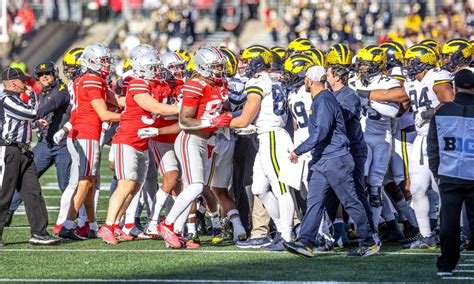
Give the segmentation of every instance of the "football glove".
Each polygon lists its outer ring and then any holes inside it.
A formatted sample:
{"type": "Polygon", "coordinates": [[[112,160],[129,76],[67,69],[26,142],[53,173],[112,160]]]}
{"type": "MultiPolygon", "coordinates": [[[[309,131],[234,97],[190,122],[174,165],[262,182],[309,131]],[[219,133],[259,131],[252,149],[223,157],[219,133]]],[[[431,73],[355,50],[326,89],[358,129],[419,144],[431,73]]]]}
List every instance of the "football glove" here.
{"type": "Polygon", "coordinates": [[[137,133],[140,138],[149,138],[154,137],[159,135],[159,131],[158,128],[150,127],[146,128],[142,128],[138,130],[138,133],[137,133]]]}
{"type": "Polygon", "coordinates": [[[53,136],[53,141],[54,139],[55,144],[59,144],[63,139],[65,137],[66,133],[64,129],[60,129],[60,130],[56,132],[53,136]]]}
{"type": "Polygon", "coordinates": [[[225,127],[229,126],[232,119],[232,117],[227,114],[220,114],[220,115],[210,120],[211,125],[215,127],[225,127]]]}

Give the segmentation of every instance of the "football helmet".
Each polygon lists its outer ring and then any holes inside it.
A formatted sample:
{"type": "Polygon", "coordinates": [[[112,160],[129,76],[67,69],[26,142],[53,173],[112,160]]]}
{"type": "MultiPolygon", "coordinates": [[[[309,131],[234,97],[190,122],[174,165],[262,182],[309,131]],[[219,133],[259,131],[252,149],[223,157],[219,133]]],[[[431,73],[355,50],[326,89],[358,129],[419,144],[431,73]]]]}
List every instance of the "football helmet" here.
{"type": "Polygon", "coordinates": [[[325,67],[326,63],[325,57],[324,53],[320,50],[315,48],[312,48],[310,49],[301,53],[304,54],[308,56],[313,60],[314,64],[320,66],[325,67]]]}
{"type": "Polygon", "coordinates": [[[283,62],[288,58],[288,54],[286,50],[283,47],[277,46],[273,47],[270,50],[275,53],[280,57],[283,62]]]}
{"type": "Polygon", "coordinates": [[[167,72],[166,80],[178,79],[182,79],[184,75],[184,73],[186,66],[186,62],[182,57],[182,56],[175,52],[169,52],[167,53],[161,54],[159,57],[164,67],[167,72]]]}
{"type": "Polygon", "coordinates": [[[154,53],[158,54],[156,50],[150,45],[146,44],[140,44],[136,46],[130,51],[130,59],[132,60],[136,57],[142,54],[149,53],[154,53]]]}
{"type": "Polygon", "coordinates": [[[438,56],[440,53],[440,48],[439,44],[435,41],[431,39],[427,39],[420,42],[419,43],[419,44],[428,46],[432,48],[438,56]]]}
{"type": "Polygon", "coordinates": [[[114,60],[111,50],[106,46],[102,43],[98,42],[100,43],[93,44],[86,47],[81,58],[81,68],[100,74],[104,78],[109,76],[111,71],[114,60]]]}
{"type": "Polygon", "coordinates": [[[205,46],[200,48],[196,53],[191,60],[194,61],[194,71],[204,77],[212,80],[218,82],[222,81],[226,67],[227,62],[224,56],[216,47],[210,46],[205,46]]]}
{"type": "Polygon", "coordinates": [[[131,64],[133,72],[136,77],[141,78],[148,80],[155,80],[159,79],[161,74],[163,71],[163,65],[157,55],[153,53],[143,53],[145,54],[138,55],[131,60],[131,64]]]}
{"type": "Polygon", "coordinates": [[[288,86],[297,87],[303,85],[306,72],[309,67],[315,65],[312,59],[306,55],[302,54],[294,54],[287,59],[284,64],[284,69],[282,79],[282,83],[288,86]]]}
{"type": "Polygon", "coordinates": [[[314,47],[310,40],[305,38],[296,38],[289,43],[287,47],[287,51],[289,56],[293,55],[295,53],[300,53],[304,51],[306,51],[314,47]]]}
{"type": "Polygon", "coordinates": [[[469,65],[472,59],[472,53],[473,53],[471,44],[467,41],[463,39],[453,39],[446,42],[443,46],[441,51],[442,63],[443,63],[442,68],[448,71],[452,72],[456,71],[454,70],[461,65],[469,65]]]}
{"type": "Polygon", "coordinates": [[[334,44],[330,49],[326,55],[326,64],[329,66],[342,66],[349,67],[352,63],[353,54],[351,50],[345,45],[341,44],[334,44]]]}
{"type": "Polygon", "coordinates": [[[380,45],[381,48],[385,51],[387,59],[386,67],[387,71],[395,67],[402,67],[404,63],[404,57],[405,49],[400,43],[392,41],[390,41],[380,45]]]}
{"type": "Polygon", "coordinates": [[[219,47],[219,51],[223,54],[225,58],[227,63],[226,68],[225,76],[230,78],[235,76],[237,72],[238,62],[237,57],[234,52],[233,52],[229,49],[226,47],[219,47]]]}
{"type": "Polygon", "coordinates": [[[80,73],[81,67],[81,57],[84,51],[84,48],[78,47],[70,49],[64,54],[62,63],[63,65],[63,72],[66,78],[70,80],[74,80],[80,73]]]}
{"type": "Polygon", "coordinates": [[[364,85],[367,85],[372,77],[379,74],[385,68],[387,59],[386,54],[384,49],[375,45],[368,45],[360,50],[357,55],[356,60],[355,69],[364,85]]]}
{"type": "Polygon", "coordinates": [[[242,51],[240,55],[240,58],[243,63],[244,69],[244,76],[250,78],[254,76],[257,73],[266,69],[271,69],[273,56],[271,51],[267,48],[263,46],[259,45],[252,45],[242,51]]]}
{"type": "Polygon", "coordinates": [[[410,76],[414,76],[422,72],[436,67],[437,61],[437,57],[434,49],[422,44],[418,44],[413,46],[406,50],[404,58],[405,60],[405,66],[410,76]]]}
{"type": "Polygon", "coordinates": [[[182,57],[185,62],[189,62],[192,56],[193,55],[190,55],[186,50],[180,49],[176,49],[178,50],[173,51],[178,54],[182,57]]]}

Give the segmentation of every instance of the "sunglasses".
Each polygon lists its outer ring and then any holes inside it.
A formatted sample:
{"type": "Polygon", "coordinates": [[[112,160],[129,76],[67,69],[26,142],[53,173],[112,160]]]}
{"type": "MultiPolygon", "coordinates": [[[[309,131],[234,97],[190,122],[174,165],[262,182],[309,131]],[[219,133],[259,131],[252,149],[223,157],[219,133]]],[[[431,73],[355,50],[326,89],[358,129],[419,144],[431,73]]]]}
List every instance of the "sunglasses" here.
{"type": "Polygon", "coordinates": [[[48,76],[53,75],[53,72],[42,72],[37,74],[38,77],[43,77],[41,76],[47,75],[48,76]]]}

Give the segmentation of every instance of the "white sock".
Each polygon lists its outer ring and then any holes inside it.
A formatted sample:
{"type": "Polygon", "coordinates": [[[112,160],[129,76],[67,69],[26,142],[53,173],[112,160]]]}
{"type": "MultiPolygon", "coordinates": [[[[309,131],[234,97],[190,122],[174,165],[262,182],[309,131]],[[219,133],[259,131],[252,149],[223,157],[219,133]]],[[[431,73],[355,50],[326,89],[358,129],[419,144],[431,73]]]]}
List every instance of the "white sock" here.
{"type": "Polygon", "coordinates": [[[412,200],[413,208],[415,212],[416,218],[420,232],[424,236],[422,237],[427,237],[431,235],[431,231],[429,215],[429,201],[426,192],[419,194],[412,194],[412,200]]]}
{"type": "Polygon", "coordinates": [[[189,213],[192,207],[192,204],[190,204],[178,217],[174,223],[174,231],[177,233],[182,233],[185,225],[188,218],[189,213]]]}
{"type": "Polygon", "coordinates": [[[282,226],[282,231],[281,231],[283,239],[288,242],[292,240],[292,236],[293,220],[295,212],[294,202],[292,196],[290,192],[287,192],[278,197],[279,204],[280,218],[282,226]]]}
{"type": "Polygon", "coordinates": [[[279,232],[282,232],[282,227],[280,218],[279,205],[278,199],[276,197],[271,191],[267,191],[263,193],[258,195],[258,197],[273,220],[279,232]]]}
{"type": "Polygon", "coordinates": [[[191,235],[196,236],[197,232],[196,227],[196,223],[188,223],[186,225],[188,235],[189,234],[193,234],[191,235]]]}
{"type": "Polygon", "coordinates": [[[203,190],[203,184],[191,184],[177,197],[175,202],[171,210],[166,217],[166,224],[171,224],[175,222],[179,215],[201,194],[203,190]]]}
{"type": "Polygon", "coordinates": [[[66,221],[68,212],[71,204],[72,196],[73,196],[75,192],[75,188],[73,188],[69,186],[68,185],[63,193],[62,192],[60,203],[60,208],[58,217],[56,223],[58,225],[62,224],[66,221]]]}
{"type": "Polygon", "coordinates": [[[164,190],[159,189],[156,194],[153,201],[152,206],[151,222],[155,222],[156,223],[158,222],[160,213],[165,203],[170,195],[163,191],[164,190]]]}
{"type": "Polygon", "coordinates": [[[239,213],[237,209],[232,209],[227,212],[227,215],[232,223],[233,227],[233,235],[234,241],[238,240],[238,237],[243,234],[246,234],[245,228],[244,228],[240,219],[240,217],[239,213]]]}
{"type": "Polygon", "coordinates": [[[214,228],[221,228],[221,224],[219,214],[219,212],[215,211],[217,212],[210,212],[209,214],[211,221],[213,229],[214,228]]]}
{"type": "Polygon", "coordinates": [[[133,197],[133,198],[131,202],[126,210],[125,215],[125,224],[134,224],[135,222],[135,216],[139,202],[141,190],[133,197]]]}
{"type": "Polygon", "coordinates": [[[71,229],[74,228],[74,221],[68,220],[65,221],[63,226],[67,229],[71,229]]]}
{"type": "Polygon", "coordinates": [[[98,227],[97,222],[94,222],[89,224],[90,228],[90,230],[97,231],[98,229],[98,227]]]}

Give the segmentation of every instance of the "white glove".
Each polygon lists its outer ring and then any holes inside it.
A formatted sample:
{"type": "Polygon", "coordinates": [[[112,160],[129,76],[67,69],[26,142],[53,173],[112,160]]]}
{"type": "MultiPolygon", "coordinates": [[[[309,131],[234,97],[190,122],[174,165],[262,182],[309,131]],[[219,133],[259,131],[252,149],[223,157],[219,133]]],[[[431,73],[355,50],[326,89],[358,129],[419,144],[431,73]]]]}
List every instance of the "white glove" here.
{"type": "Polygon", "coordinates": [[[138,130],[138,133],[137,133],[140,138],[149,138],[154,137],[159,135],[159,131],[158,128],[150,127],[148,128],[142,128],[138,130]]]}
{"type": "Polygon", "coordinates": [[[415,117],[415,123],[418,128],[420,128],[425,124],[426,120],[420,117],[422,116],[418,113],[415,117]]]}
{"type": "Polygon", "coordinates": [[[62,129],[61,129],[55,133],[53,137],[53,139],[55,143],[55,144],[59,144],[63,139],[66,134],[66,132],[62,129]]]}
{"type": "Polygon", "coordinates": [[[257,132],[257,127],[255,125],[251,125],[251,124],[245,128],[240,128],[234,129],[235,133],[238,135],[250,135],[257,132]]]}

